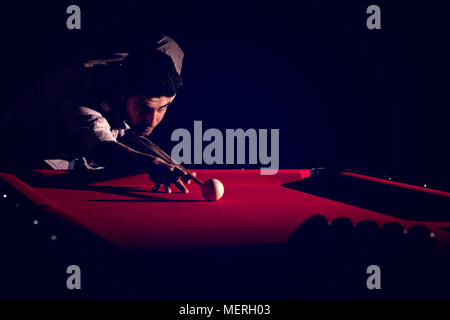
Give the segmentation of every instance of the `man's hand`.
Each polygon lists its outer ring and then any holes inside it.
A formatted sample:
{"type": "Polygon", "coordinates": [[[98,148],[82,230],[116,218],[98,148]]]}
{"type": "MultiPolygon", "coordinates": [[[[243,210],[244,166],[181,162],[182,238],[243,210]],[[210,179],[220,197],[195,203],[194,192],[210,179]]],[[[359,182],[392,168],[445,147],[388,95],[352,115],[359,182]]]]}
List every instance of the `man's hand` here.
{"type": "MultiPolygon", "coordinates": [[[[181,192],[185,193],[189,192],[185,185],[191,183],[191,176],[186,173],[175,165],[168,163],[162,159],[133,149],[121,143],[114,141],[101,141],[92,147],[90,152],[89,157],[95,160],[100,164],[110,168],[114,171],[121,172],[147,172],[149,176],[155,183],[153,190],[157,192],[163,184],[165,192],[172,193],[171,184],[174,184],[181,192]]],[[[195,177],[195,172],[191,174],[195,177]]]]}
{"type": "Polygon", "coordinates": [[[164,187],[164,191],[168,193],[172,193],[171,184],[174,184],[180,191],[184,193],[188,193],[189,191],[184,183],[190,183],[191,179],[185,172],[178,168],[174,165],[166,162],[160,158],[155,158],[148,173],[150,177],[155,183],[155,185],[152,190],[157,192],[163,184],[164,187]]]}

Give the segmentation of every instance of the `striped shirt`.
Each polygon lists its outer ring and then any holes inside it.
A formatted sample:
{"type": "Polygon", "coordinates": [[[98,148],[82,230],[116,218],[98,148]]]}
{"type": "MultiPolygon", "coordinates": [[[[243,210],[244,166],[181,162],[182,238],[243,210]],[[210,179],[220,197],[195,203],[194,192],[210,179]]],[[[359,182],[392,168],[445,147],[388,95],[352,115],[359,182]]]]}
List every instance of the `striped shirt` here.
{"type": "MultiPolygon", "coordinates": [[[[118,141],[129,127],[126,123],[124,115],[111,97],[116,79],[127,53],[116,53],[109,57],[93,60],[83,63],[69,65],[55,72],[36,82],[25,91],[14,104],[5,110],[1,116],[1,135],[0,140],[10,159],[15,164],[24,165],[28,163],[46,159],[47,164],[56,169],[70,169],[75,167],[74,159],[79,159],[84,165],[88,164],[85,157],[93,145],[100,141],[118,141]]],[[[164,35],[157,43],[157,50],[163,52],[171,57],[176,70],[180,73],[184,54],[174,40],[164,35]]]]}

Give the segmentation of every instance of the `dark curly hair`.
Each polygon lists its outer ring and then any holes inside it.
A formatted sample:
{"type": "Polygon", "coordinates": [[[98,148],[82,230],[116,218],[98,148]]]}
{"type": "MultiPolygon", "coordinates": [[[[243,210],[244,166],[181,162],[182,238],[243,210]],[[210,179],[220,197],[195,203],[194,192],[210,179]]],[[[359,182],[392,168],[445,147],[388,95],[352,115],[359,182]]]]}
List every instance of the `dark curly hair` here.
{"type": "Polygon", "coordinates": [[[127,95],[143,94],[149,97],[156,97],[165,96],[169,97],[174,96],[182,85],[182,80],[180,76],[177,72],[171,57],[161,51],[153,50],[151,51],[141,51],[129,54],[123,62],[122,70],[121,85],[127,95]]]}

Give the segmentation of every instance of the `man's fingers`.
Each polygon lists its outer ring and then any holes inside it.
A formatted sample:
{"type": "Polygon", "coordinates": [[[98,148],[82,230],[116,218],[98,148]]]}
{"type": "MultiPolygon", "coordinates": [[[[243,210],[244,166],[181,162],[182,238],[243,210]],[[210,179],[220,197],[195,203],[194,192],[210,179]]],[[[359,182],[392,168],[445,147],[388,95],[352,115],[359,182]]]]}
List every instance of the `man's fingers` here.
{"type": "Polygon", "coordinates": [[[184,177],[183,175],[183,179],[187,184],[191,184],[192,180],[192,176],[195,177],[196,177],[196,173],[194,172],[192,172],[191,175],[187,174],[186,173],[184,177]]]}
{"type": "Polygon", "coordinates": [[[177,188],[182,192],[187,194],[188,192],[189,194],[189,190],[186,187],[181,180],[182,179],[179,179],[174,183],[177,188]]]}
{"type": "Polygon", "coordinates": [[[185,183],[189,184],[190,182],[190,176],[186,173],[185,172],[182,176],[182,179],[185,183]]]}
{"type": "Polygon", "coordinates": [[[164,185],[165,192],[168,193],[172,193],[172,191],[170,185],[164,185]]]}
{"type": "Polygon", "coordinates": [[[168,193],[172,193],[171,185],[172,183],[182,192],[186,194],[190,192],[189,191],[185,184],[191,183],[192,176],[196,177],[195,173],[190,174],[183,170],[179,168],[181,167],[170,165],[164,166],[160,160],[159,164],[161,164],[160,170],[154,178],[153,180],[157,181],[151,191],[158,191],[162,185],[164,188],[164,192],[168,193]]]}

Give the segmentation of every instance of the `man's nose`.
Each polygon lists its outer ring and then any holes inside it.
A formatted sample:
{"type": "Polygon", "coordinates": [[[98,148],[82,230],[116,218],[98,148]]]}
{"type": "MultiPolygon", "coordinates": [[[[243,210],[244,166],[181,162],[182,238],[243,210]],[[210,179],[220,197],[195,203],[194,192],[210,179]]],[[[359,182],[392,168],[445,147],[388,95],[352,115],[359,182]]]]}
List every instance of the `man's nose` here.
{"type": "Polygon", "coordinates": [[[152,111],[147,112],[145,119],[146,125],[150,126],[152,127],[157,125],[157,116],[155,111],[154,110],[150,110],[152,111]]]}

